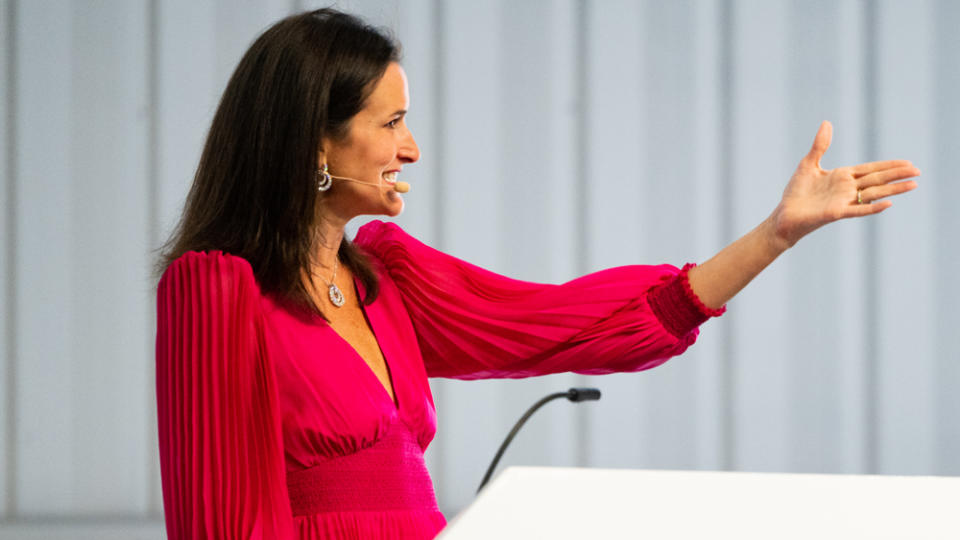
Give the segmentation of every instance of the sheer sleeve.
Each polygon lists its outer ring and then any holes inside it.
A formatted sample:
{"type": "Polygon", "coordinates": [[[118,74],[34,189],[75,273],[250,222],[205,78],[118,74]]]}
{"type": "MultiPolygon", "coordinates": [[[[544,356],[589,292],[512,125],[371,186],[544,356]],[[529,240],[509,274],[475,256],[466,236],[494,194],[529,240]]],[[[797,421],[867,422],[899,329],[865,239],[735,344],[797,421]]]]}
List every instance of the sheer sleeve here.
{"type": "Polygon", "coordinates": [[[159,440],[164,509],[169,539],[227,538],[284,539],[293,537],[292,518],[286,487],[275,380],[272,370],[260,350],[262,325],[259,313],[259,292],[249,265],[245,260],[216,252],[207,254],[190,252],[173,262],[159,283],[156,355],[159,440]]]}
{"type": "Polygon", "coordinates": [[[355,242],[378,259],[396,286],[412,321],[429,376],[469,379],[500,377],[515,378],[571,371],[588,374],[634,371],[652,368],[685,351],[697,338],[699,324],[721,311],[710,310],[696,299],[686,282],[686,271],[668,265],[618,267],[590,274],[561,285],[540,284],[514,280],[480,268],[433,249],[412,238],[392,223],[372,222],[360,229],[355,242]]]}

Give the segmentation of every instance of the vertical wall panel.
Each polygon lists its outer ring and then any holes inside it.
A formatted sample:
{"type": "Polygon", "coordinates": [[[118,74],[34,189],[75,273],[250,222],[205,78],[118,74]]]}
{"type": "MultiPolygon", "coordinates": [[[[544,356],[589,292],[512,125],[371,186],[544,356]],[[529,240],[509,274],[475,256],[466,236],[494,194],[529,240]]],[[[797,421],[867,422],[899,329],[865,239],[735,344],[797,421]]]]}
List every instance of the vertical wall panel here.
{"type": "Polygon", "coordinates": [[[326,2],[322,0],[302,0],[298,6],[304,10],[311,10],[330,7],[360,17],[367,23],[392,29],[396,28],[397,19],[400,7],[398,0],[341,0],[335,3],[326,2]]]}
{"type": "MultiPolygon", "coordinates": [[[[447,44],[443,75],[445,79],[443,180],[444,244],[449,251],[488,268],[520,278],[556,282],[574,278],[575,254],[569,241],[576,226],[564,220],[573,203],[573,66],[569,61],[573,40],[572,3],[487,4],[481,8],[445,4],[447,44]],[[488,45],[479,49],[473,45],[480,41],[488,45]],[[536,227],[523,226],[532,221],[539,223],[536,227]],[[550,235],[530,234],[546,230],[550,235]]],[[[439,441],[445,450],[443,476],[436,481],[444,508],[460,508],[468,502],[497,446],[521,413],[541,395],[571,386],[572,376],[564,375],[529,381],[491,382],[436,382],[441,429],[439,441]]],[[[502,464],[574,464],[575,450],[572,428],[575,411],[559,404],[544,411],[515,442],[502,464]]]]}
{"type": "MultiPolygon", "coordinates": [[[[589,190],[586,230],[587,229],[588,270],[641,262],[651,232],[641,230],[644,196],[639,176],[638,157],[643,147],[644,132],[637,128],[645,123],[643,103],[646,98],[643,83],[644,63],[643,44],[637,28],[642,23],[643,11],[639,3],[630,1],[604,2],[587,2],[587,51],[587,77],[590,81],[585,98],[588,139],[584,142],[589,190]]],[[[646,440],[639,420],[641,403],[636,399],[636,376],[616,375],[599,378],[589,377],[589,384],[601,387],[604,398],[589,411],[586,436],[588,440],[587,455],[591,464],[607,467],[630,467],[644,451],[646,440]]]]}
{"type": "MultiPolygon", "coordinates": [[[[469,3],[450,2],[444,6],[444,30],[446,39],[442,60],[442,75],[446,94],[442,108],[445,155],[441,156],[440,169],[445,173],[442,205],[445,211],[444,246],[447,252],[493,270],[499,269],[499,247],[502,213],[498,206],[500,189],[500,113],[499,100],[501,48],[502,41],[501,6],[499,2],[469,3]]],[[[441,393],[444,400],[438,403],[438,439],[445,450],[444,471],[453,472],[435,482],[443,510],[463,508],[472,498],[472,491],[464,491],[463,486],[484,473],[483,455],[491,455],[497,446],[491,442],[501,435],[499,394],[494,386],[473,382],[442,381],[441,393]]]]}
{"type": "Polygon", "coordinates": [[[960,35],[955,30],[960,27],[960,3],[944,0],[937,3],[934,14],[936,41],[932,49],[935,58],[936,90],[933,146],[936,153],[933,157],[936,177],[924,176],[922,189],[934,191],[935,209],[932,234],[936,234],[935,269],[937,344],[932,353],[936,368],[936,415],[937,449],[935,474],[960,475],[960,373],[960,333],[956,331],[960,326],[960,282],[956,278],[960,273],[960,250],[945,247],[955,243],[954,239],[960,228],[960,214],[956,210],[955,201],[960,200],[960,185],[955,172],[956,156],[960,156],[960,109],[957,98],[960,94],[960,62],[955,55],[960,49],[960,35]]]}
{"type": "MultiPolygon", "coordinates": [[[[720,246],[718,235],[700,232],[703,219],[716,223],[718,199],[716,195],[718,176],[714,138],[716,109],[714,101],[704,110],[704,99],[715,99],[716,3],[677,2],[673,3],[642,2],[635,19],[624,17],[623,27],[612,27],[596,32],[597,40],[606,40],[608,33],[625,34],[639,40],[637,68],[616,65],[621,62],[634,63],[632,54],[596,58],[620,79],[592,87],[593,95],[606,96],[618,86],[635,84],[632,79],[637,76],[640,96],[598,100],[595,105],[608,122],[591,130],[591,148],[616,147],[619,134],[615,122],[627,122],[625,129],[639,130],[638,147],[604,155],[605,166],[621,169],[605,173],[620,179],[599,178],[592,199],[598,204],[597,215],[603,215],[602,207],[619,196],[619,189],[609,183],[622,180],[638,187],[636,197],[612,219],[634,221],[615,228],[597,227],[595,234],[619,241],[621,253],[640,248],[636,258],[623,263],[640,264],[672,263],[678,266],[705,256],[720,246]],[[617,119],[617,110],[634,100],[640,108],[636,118],[617,119]]],[[[614,382],[607,408],[598,407],[591,424],[596,451],[591,456],[594,465],[663,468],[694,468],[704,463],[717,463],[719,388],[716,375],[718,346],[710,324],[706,335],[686,354],[650,372],[598,378],[592,383],[607,388],[614,382]],[[633,437],[635,446],[625,453],[620,448],[623,437],[633,437]],[[637,424],[637,430],[616,429],[623,422],[637,424]],[[704,372],[715,376],[697,377],[704,372]],[[709,449],[701,443],[710,441],[709,449]]],[[[610,245],[607,256],[617,257],[617,247],[610,245]]]]}
{"type": "MultiPolygon", "coordinates": [[[[716,162],[705,166],[690,155],[713,155],[698,143],[712,149],[716,147],[715,141],[698,140],[697,133],[714,133],[715,112],[700,111],[696,106],[701,94],[714,91],[718,83],[698,60],[703,56],[715,61],[710,54],[718,45],[710,38],[715,22],[698,17],[698,11],[710,10],[710,3],[686,2],[663,3],[651,0],[642,4],[644,10],[638,30],[643,38],[644,69],[641,74],[645,91],[643,129],[646,143],[637,153],[638,167],[628,155],[625,163],[630,165],[642,190],[638,215],[645,246],[638,263],[655,264],[666,262],[679,266],[697,259],[699,231],[710,230],[695,213],[698,203],[713,202],[714,220],[719,199],[714,195],[719,178],[716,162]]],[[[711,325],[702,341],[688,353],[648,373],[633,375],[644,436],[643,450],[635,466],[674,469],[695,468],[701,460],[713,457],[700,455],[697,441],[701,428],[715,419],[711,416],[698,418],[698,401],[705,400],[716,411],[718,406],[715,381],[702,380],[704,386],[695,383],[697,374],[711,363],[717,365],[715,336],[710,336],[711,325]]],[[[718,249],[722,243],[715,238],[711,251],[718,249]]]]}
{"type": "MultiPolygon", "coordinates": [[[[602,28],[591,27],[591,66],[606,73],[590,87],[589,117],[595,120],[590,131],[590,168],[598,173],[591,180],[591,201],[597,205],[591,222],[592,244],[608,243],[602,250],[610,264],[656,264],[703,260],[721,245],[715,224],[718,217],[718,167],[715,138],[717,114],[716,97],[717,3],[671,3],[643,2],[638,11],[608,10],[606,3],[591,6],[607,25],[602,28]],[[624,146],[623,132],[639,131],[631,146],[624,146]],[[609,213],[610,204],[625,206],[609,213]],[[632,197],[623,197],[623,189],[631,189],[632,197]],[[619,220],[622,224],[604,223],[600,220],[619,220]],[[626,45],[623,40],[639,40],[626,45]]],[[[718,466],[719,421],[718,346],[715,322],[706,327],[699,343],[682,357],[650,372],[591,379],[591,383],[605,388],[606,396],[590,417],[591,465],[688,469],[707,465],[718,466]],[[634,422],[636,429],[622,429],[634,422]]]]}
{"type": "Polygon", "coordinates": [[[232,74],[242,55],[259,35],[270,25],[288,14],[291,7],[290,0],[204,0],[212,3],[216,14],[214,33],[215,48],[217,60],[215,71],[217,86],[217,98],[221,94],[229,78],[232,74]]]}
{"type": "Polygon", "coordinates": [[[210,37],[215,33],[216,12],[211,1],[197,2],[183,0],[158,3],[156,27],[157,31],[156,101],[157,140],[156,157],[159,199],[156,203],[158,207],[158,242],[165,241],[180,215],[184,199],[192,181],[212,116],[226,81],[215,78],[217,54],[210,37]]]}
{"type": "Polygon", "coordinates": [[[499,241],[503,238],[503,211],[499,206],[503,183],[501,137],[503,133],[501,123],[502,115],[500,99],[503,35],[501,2],[451,3],[445,7],[445,31],[448,38],[444,52],[443,75],[447,92],[443,110],[446,153],[442,167],[446,174],[443,205],[448,212],[444,235],[450,252],[485,267],[493,269],[501,268],[499,241]]]}
{"type": "MultiPolygon", "coordinates": [[[[693,161],[692,169],[686,172],[692,175],[693,181],[690,205],[684,207],[695,227],[683,244],[683,253],[675,253],[680,259],[701,262],[707,260],[724,242],[722,220],[723,187],[720,146],[717,135],[721,129],[721,93],[717,91],[722,87],[721,55],[722,51],[722,7],[720,1],[694,1],[687,11],[694,27],[690,82],[697,89],[690,104],[694,111],[686,136],[693,151],[685,150],[675,159],[693,161]]],[[[730,331],[726,319],[722,318],[702,325],[697,344],[680,359],[687,376],[678,384],[691,386],[681,397],[690,401],[692,409],[690,417],[682,420],[695,423],[693,439],[682,444],[695,446],[696,462],[688,465],[693,468],[715,470],[723,468],[727,438],[724,418],[725,404],[729,399],[723,378],[724,342],[730,331]]]]}
{"type": "MultiPolygon", "coordinates": [[[[864,432],[854,426],[861,423],[865,395],[859,387],[864,359],[862,341],[863,302],[847,301],[852,296],[863,298],[867,291],[857,275],[862,255],[849,246],[863,244],[865,220],[840,223],[809,235],[775,264],[786,267],[787,305],[767,307],[788,309],[783,358],[789,377],[788,405],[789,449],[785,464],[787,470],[806,472],[844,472],[844,456],[857,455],[864,432]],[[844,422],[845,418],[860,418],[860,422],[844,422]]],[[[860,137],[861,108],[857,105],[863,71],[857,13],[849,8],[852,3],[795,1],[787,5],[790,21],[787,60],[788,144],[793,156],[779,170],[769,172],[751,171],[757,182],[776,179],[785,184],[792,166],[808,151],[820,120],[829,119],[834,125],[835,138],[822,163],[823,168],[852,165],[862,161],[860,137]]]]}
{"type": "Polygon", "coordinates": [[[12,374],[9,370],[12,359],[10,353],[13,318],[10,294],[13,284],[13,276],[9,271],[12,265],[12,250],[10,220],[14,206],[9,203],[13,178],[13,166],[9,152],[11,145],[13,110],[8,106],[12,101],[12,81],[9,76],[11,65],[10,61],[15,43],[11,34],[11,0],[1,0],[0,5],[0,27],[3,31],[0,41],[0,116],[3,120],[0,129],[0,195],[4,202],[0,207],[0,429],[3,439],[0,443],[0,520],[6,516],[10,497],[8,493],[11,479],[13,434],[12,411],[10,407],[12,396],[8,391],[12,374]]]}
{"type": "Polygon", "coordinates": [[[165,240],[179,216],[186,193],[191,183],[214,112],[228,80],[244,52],[266,27],[289,13],[293,4],[285,0],[272,0],[268,2],[250,1],[238,7],[235,2],[217,0],[191,1],[159,2],[157,27],[158,33],[157,118],[159,179],[160,187],[159,220],[160,239],[165,240]]]}
{"type": "MultiPolygon", "coordinates": [[[[578,225],[568,218],[574,211],[574,170],[576,165],[574,123],[574,43],[573,0],[538,0],[511,4],[501,17],[504,47],[501,63],[502,84],[498,90],[501,109],[500,145],[502,154],[500,179],[501,187],[499,205],[502,209],[503,226],[499,240],[503,269],[516,278],[556,282],[575,278],[573,238],[578,225]]],[[[482,222],[476,224],[479,233],[484,229],[482,222]]]]}
{"type": "Polygon", "coordinates": [[[586,99],[589,139],[586,143],[587,165],[590,189],[587,230],[591,270],[617,265],[632,264],[639,260],[649,234],[629,235],[640,228],[638,205],[644,201],[644,195],[631,165],[643,146],[645,133],[637,127],[645,123],[643,104],[646,98],[643,83],[644,68],[641,37],[636,27],[642,22],[643,10],[638,2],[624,0],[611,2],[588,2],[588,42],[587,77],[591,82],[586,99]],[[621,232],[628,233],[626,242],[621,232]]]}
{"type": "Polygon", "coordinates": [[[73,209],[68,227],[70,247],[59,262],[69,270],[74,288],[61,305],[73,320],[74,334],[69,353],[72,392],[64,396],[63,405],[72,411],[72,425],[84,427],[72,432],[74,455],[57,457],[74,467],[68,482],[74,485],[70,511],[85,514],[141,514],[146,512],[148,447],[144,428],[153,412],[142,397],[153,365],[143,356],[149,332],[141,322],[149,301],[149,223],[147,171],[147,57],[148,16],[147,1],[114,0],[85,6],[76,5],[73,14],[71,114],[68,127],[71,138],[70,175],[57,179],[59,185],[72,184],[70,205],[73,209]]]}
{"type": "MultiPolygon", "coordinates": [[[[858,278],[860,257],[847,246],[862,244],[864,223],[842,223],[811,235],[773,265],[733,302],[737,375],[731,397],[736,405],[734,465],[746,469],[830,472],[857,470],[862,459],[864,406],[866,396],[862,387],[862,303],[846,301],[850,294],[864,295],[863,280],[858,278]]],[[[825,168],[856,163],[860,159],[858,94],[861,90],[856,10],[851,3],[812,5],[808,2],[768,4],[735,3],[734,92],[735,159],[733,180],[736,186],[734,222],[737,234],[742,234],[772,211],[793,168],[809,148],[820,120],[834,120],[835,142],[822,163],[825,168]]]]}
{"type": "Polygon", "coordinates": [[[18,100],[15,153],[18,169],[15,205],[17,209],[15,275],[20,276],[14,310],[17,329],[16,407],[18,412],[16,438],[18,508],[25,514],[69,513],[77,494],[73,483],[75,444],[74,431],[86,428],[73,425],[72,404],[76,390],[72,380],[76,357],[71,350],[76,337],[71,301],[78,286],[69,260],[74,248],[71,228],[75,224],[74,185],[72,181],[71,138],[73,47],[73,19],[67,4],[53,9],[35,2],[20,2],[17,7],[17,52],[15,81],[18,100]]]}
{"type": "MultiPolygon", "coordinates": [[[[813,258],[822,268],[819,276],[829,284],[807,284],[807,291],[828,294],[829,306],[823,310],[834,319],[830,324],[840,330],[825,349],[816,352],[826,360],[825,369],[835,369],[837,385],[833,389],[837,416],[830,431],[820,435],[838,442],[838,453],[828,457],[834,461],[818,465],[818,472],[868,473],[871,410],[874,406],[867,383],[871,360],[866,353],[866,298],[870,294],[864,276],[867,271],[862,253],[850,247],[867,245],[867,230],[871,225],[871,220],[856,220],[836,224],[826,232],[817,233],[811,239],[821,236],[829,239],[829,260],[817,260],[816,245],[801,256],[813,258]],[[848,301],[851,290],[857,295],[859,301],[848,301]]],[[[864,46],[866,29],[861,5],[853,1],[839,2],[836,13],[827,12],[826,16],[836,15],[837,23],[831,65],[838,80],[826,114],[836,122],[833,143],[823,163],[827,167],[858,163],[871,159],[865,152],[865,142],[862,138],[865,119],[865,84],[864,46]]],[[[821,324],[820,313],[796,314],[809,320],[808,324],[821,324]]],[[[808,64],[818,71],[824,57],[809,57],[808,64]]],[[[806,404],[799,399],[795,407],[802,408],[806,404]]],[[[815,386],[818,381],[810,380],[806,384],[815,386]]],[[[803,365],[803,359],[796,359],[797,365],[803,365]]],[[[802,141],[797,141],[798,147],[802,149],[802,141]]]]}
{"type": "Polygon", "coordinates": [[[138,513],[144,510],[146,487],[144,424],[148,421],[142,393],[148,366],[142,354],[146,327],[139,322],[145,310],[147,230],[146,185],[143,181],[146,149],[145,76],[146,3],[116,3],[61,13],[26,4],[18,24],[18,42],[23,44],[18,70],[24,116],[17,129],[24,181],[18,191],[18,275],[24,276],[16,308],[19,325],[18,387],[29,390],[17,395],[18,421],[17,443],[19,508],[24,515],[86,513],[138,513]]]}
{"type": "Polygon", "coordinates": [[[147,84],[146,92],[147,146],[145,181],[147,192],[147,249],[146,291],[147,299],[144,319],[147,338],[143,344],[143,354],[147,368],[146,386],[142,394],[148,414],[144,427],[144,436],[147,450],[145,466],[147,473],[145,492],[147,518],[163,520],[163,509],[159,457],[158,432],[156,411],[155,344],[156,321],[155,288],[155,262],[161,234],[160,215],[160,185],[158,144],[159,140],[159,65],[160,51],[159,42],[160,10],[157,2],[147,2],[146,54],[147,58],[146,74],[147,84]]]}
{"type": "MultiPolygon", "coordinates": [[[[736,237],[744,234],[766,218],[776,205],[791,170],[783,165],[797,162],[809,146],[799,151],[791,146],[785,136],[790,131],[787,83],[789,57],[788,32],[789,11],[785,2],[733,1],[733,127],[732,186],[733,202],[732,231],[736,237]]],[[[790,367],[787,349],[790,337],[789,275],[790,261],[780,260],[761,275],[731,303],[735,350],[732,364],[736,370],[732,392],[735,415],[735,452],[733,460],[735,467],[750,470],[787,470],[790,455],[789,418],[790,367]]]]}
{"type": "MultiPolygon", "coordinates": [[[[540,282],[560,283],[576,278],[577,255],[573,241],[578,224],[568,216],[574,215],[575,172],[576,160],[574,55],[575,37],[573,0],[539,0],[521,3],[505,3],[500,22],[503,34],[499,95],[501,120],[499,139],[501,148],[499,207],[503,210],[499,244],[502,271],[511,277],[540,282]]],[[[576,405],[561,401],[541,411],[514,443],[503,461],[504,468],[513,464],[574,466],[577,447],[575,437],[577,407],[591,408],[592,403],[576,405]]],[[[576,376],[564,374],[503,383],[489,382],[499,386],[501,409],[499,434],[490,441],[494,450],[523,412],[537,400],[550,393],[565,390],[574,384],[576,376]]],[[[478,222],[476,231],[481,234],[485,227],[478,222]]],[[[483,466],[489,458],[480,458],[483,466]]]]}
{"type": "Polygon", "coordinates": [[[955,180],[953,167],[939,171],[935,160],[934,119],[939,113],[933,107],[934,54],[931,27],[935,16],[931,2],[923,1],[908,3],[886,1],[880,3],[878,27],[872,30],[877,37],[878,83],[878,158],[908,157],[925,172],[920,189],[897,201],[878,224],[878,290],[873,293],[882,296],[878,321],[879,417],[879,472],[901,474],[929,474],[934,472],[935,412],[935,293],[935,254],[945,243],[935,241],[937,228],[935,224],[937,185],[955,180]]]}

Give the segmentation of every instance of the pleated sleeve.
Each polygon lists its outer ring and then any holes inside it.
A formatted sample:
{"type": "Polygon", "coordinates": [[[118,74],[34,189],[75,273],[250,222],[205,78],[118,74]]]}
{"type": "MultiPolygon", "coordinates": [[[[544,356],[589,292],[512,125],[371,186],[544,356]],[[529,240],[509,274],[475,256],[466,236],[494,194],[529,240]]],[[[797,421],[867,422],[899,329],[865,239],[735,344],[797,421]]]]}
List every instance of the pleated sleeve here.
{"type": "Polygon", "coordinates": [[[158,286],[156,372],[160,457],[167,534],[169,539],[293,539],[292,517],[286,487],[276,385],[273,373],[262,351],[262,321],[260,317],[259,290],[246,260],[216,252],[206,253],[188,252],[169,266],[158,286]]]}
{"type": "Polygon", "coordinates": [[[543,284],[514,280],[485,270],[424,245],[391,223],[371,222],[360,229],[354,241],[382,263],[384,273],[394,282],[411,319],[429,376],[468,379],[491,378],[515,378],[570,371],[587,374],[637,371],[652,368],[685,351],[697,339],[699,324],[720,310],[710,310],[696,299],[686,280],[686,271],[669,265],[617,267],[591,274],[560,285],[543,284]]]}

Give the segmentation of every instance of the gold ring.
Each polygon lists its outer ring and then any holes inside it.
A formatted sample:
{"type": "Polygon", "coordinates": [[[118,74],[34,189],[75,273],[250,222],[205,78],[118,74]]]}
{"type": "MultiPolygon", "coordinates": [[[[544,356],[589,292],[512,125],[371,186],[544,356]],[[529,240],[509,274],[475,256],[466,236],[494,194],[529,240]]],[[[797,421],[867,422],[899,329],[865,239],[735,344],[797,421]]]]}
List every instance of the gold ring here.
{"type": "Polygon", "coordinates": [[[862,199],[862,190],[858,189],[857,192],[857,204],[864,204],[864,202],[862,199]]]}

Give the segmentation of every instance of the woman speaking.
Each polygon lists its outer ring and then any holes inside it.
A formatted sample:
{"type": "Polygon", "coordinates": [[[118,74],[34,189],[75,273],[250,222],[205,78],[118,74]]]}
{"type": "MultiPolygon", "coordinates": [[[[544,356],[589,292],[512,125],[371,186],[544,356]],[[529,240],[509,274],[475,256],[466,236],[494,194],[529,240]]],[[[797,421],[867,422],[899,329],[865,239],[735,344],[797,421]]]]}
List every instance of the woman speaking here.
{"type": "Polygon", "coordinates": [[[437,426],[427,377],[481,378],[530,376],[569,371],[592,374],[646,370],[684,352],[695,341],[700,323],[723,312],[723,305],[780,254],[814,229],[836,220],[879,213],[892,204],[884,199],[913,189],[919,171],[907,161],[883,161],[825,171],[818,165],[831,140],[831,125],[824,122],[771,215],[756,228],[699,266],[627,266],[592,273],[559,286],[524,282],[497,275],[430,248],[392,224],[375,221],[361,228],[352,242],[344,233],[347,222],[360,215],[398,215],[403,208],[402,168],[419,160],[419,150],[404,120],[410,101],[396,43],[352,16],[326,9],[281,19],[256,40],[233,73],[215,115],[181,219],[160,260],[156,357],[160,452],[166,527],[170,538],[433,538],[445,524],[422,456],[437,426]]]}

